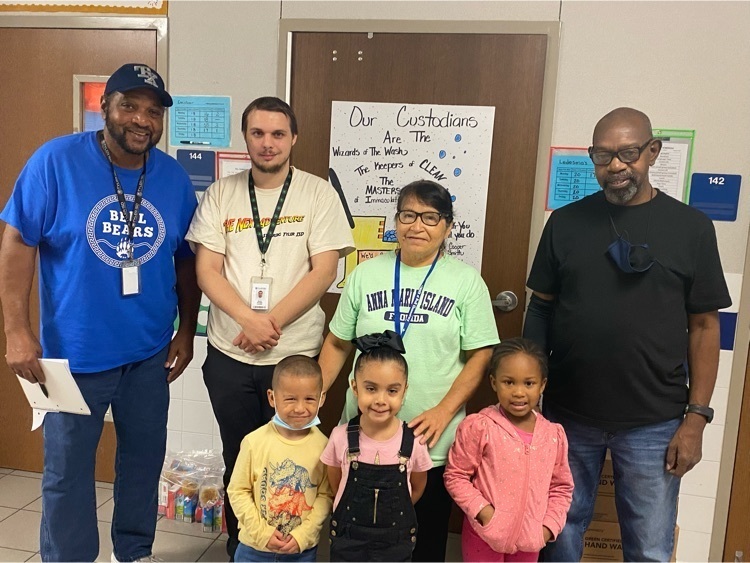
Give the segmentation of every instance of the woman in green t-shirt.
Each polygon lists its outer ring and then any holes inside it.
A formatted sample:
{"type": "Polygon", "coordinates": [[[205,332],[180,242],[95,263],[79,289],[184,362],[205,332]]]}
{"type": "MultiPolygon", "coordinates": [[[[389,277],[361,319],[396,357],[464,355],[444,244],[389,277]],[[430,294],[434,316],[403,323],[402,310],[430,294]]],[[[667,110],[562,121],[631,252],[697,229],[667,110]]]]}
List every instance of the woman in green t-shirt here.
{"type": "MultiPolygon", "coordinates": [[[[408,422],[421,441],[428,444],[435,467],[429,471],[426,492],[415,507],[421,531],[413,556],[413,561],[444,561],[451,501],[444,487],[442,478],[449,448],[453,441],[457,425],[465,416],[465,403],[474,393],[482,380],[491,355],[491,347],[499,342],[488,290],[478,271],[445,253],[444,241],[450,236],[453,223],[453,205],[449,192],[436,182],[421,180],[405,186],[400,192],[395,220],[399,248],[359,264],[348,278],[321,352],[319,362],[323,371],[325,390],[331,386],[353,348],[351,338],[392,329],[403,337],[409,368],[409,388],[399,417],[408,422]]],[[[357,404],[349,388],[342,418],[345,422],[357,414],[357,404]]]]}

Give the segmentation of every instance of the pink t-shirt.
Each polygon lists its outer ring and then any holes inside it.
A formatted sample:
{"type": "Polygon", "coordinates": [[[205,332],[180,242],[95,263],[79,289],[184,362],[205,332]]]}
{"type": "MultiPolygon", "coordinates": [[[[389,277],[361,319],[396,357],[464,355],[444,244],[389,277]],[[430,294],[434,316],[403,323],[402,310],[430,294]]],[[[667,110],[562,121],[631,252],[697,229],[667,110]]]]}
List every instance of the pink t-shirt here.
{"type": "MultiPolygon", "coordinates": [[[[533,432],[527,432],[522,430],[513,424],[515,430],[522,442],[527,445],[531,444],[533,437],[533,432]]],[[[503,408],[497,405],[499,411],[506,419],[510,420],[503,408]]],[[[537,412],[532,411],[535,417],[537,412]]]]}
{"type": "Polygon", "coordinates": [[[527,432],[522,430],[517,427],[515,429],[518,435],[524,443],[528,445],[531,444],[533,437],[533,432],[527,432]]]}
{"type": "MultiPolygon", "coordinates": [[[[385,441],[373,440],[360,431],[359,438],[360,454],[358,460],[364,463],[379,465],[389,465],[398,464],[399,460],[398,456],[403,434],[403,425],[393,437],[385,441]]],[[[342,479],[335,497],[333,507],[335,509],[343,493],[349,472],[349,462],[346,455],[348,446],[347,437],[347,424],[342,424],[333,429],[327,445],[320,458],[325,465],[342,468],[342,479]]],[[[412,471],[423,472],[432,468],[432,463],[427,446],[420,443],[415,437],[412,455],[407,463],[407,478],[410,494],[411,490],[410,476],[412,471]]]]}

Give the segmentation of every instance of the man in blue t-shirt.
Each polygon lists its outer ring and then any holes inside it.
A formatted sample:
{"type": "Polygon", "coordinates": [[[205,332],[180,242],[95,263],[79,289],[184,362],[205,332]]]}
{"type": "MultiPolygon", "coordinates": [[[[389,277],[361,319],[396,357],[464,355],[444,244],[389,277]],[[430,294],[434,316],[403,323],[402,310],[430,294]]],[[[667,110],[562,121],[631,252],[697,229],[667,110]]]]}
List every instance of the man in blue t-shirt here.
{"type": "Polygon", "coordinates": [[[44,144],[29,158],[0,217],[7,224],[0,251],[0,293],[7,337],[6,361],[13,372],[33,383],[46,382],[38,358],[65,358],[91,411],[91,416],[48,412],[44,422],[44,464],[40,550],[43,561],[94,561],[99,555],[94,479],[95,459],[106,410],[111,403],[117,436],[116,475],[112,527],[113,561],[150,560],[157,514],[157,484],[165,453],[169,386],[191,361],[200,295],[195,276],[194,257],[183,240],[197,203],[189,177],[175,160],[154,147],[162,135],[165,109],[173,104],[161,77],[145,64],[126,64],[108,79],[101,104],[105,130],[59,137],[44,144]],[[29,297],[38,251],[41,339],[37,340],[29,319],[29,297]],[[179,310],[180,326],[173,338],[173,324],[179,310]]]}

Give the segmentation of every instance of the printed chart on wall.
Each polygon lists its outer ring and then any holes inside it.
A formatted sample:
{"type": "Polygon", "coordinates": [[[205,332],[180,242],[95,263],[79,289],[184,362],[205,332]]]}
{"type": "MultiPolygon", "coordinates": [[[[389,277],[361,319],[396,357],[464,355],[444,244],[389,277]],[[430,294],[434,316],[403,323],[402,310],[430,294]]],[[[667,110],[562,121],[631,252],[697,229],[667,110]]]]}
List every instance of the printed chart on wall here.
{"type": "Polygon", "coordinates": [[[170,145],[187,145],[196,148],[203,146],[230,147],[230,118],[231,98],[224,96],[173,96],[174,105],[170,113],[170,145]]]}
{"type": "Polygon", "coordinates": [[[690,176],[693,143],[695,134],[695,130],[657,129],[653,129],[653,136],[662,141],[662,148],[655,165],[650,169],[649,178],[653,186],[679,200],[685,202],[689,202],[689,188],[688,183],[690,176]]]}
{"type": "Polygon", "coordinates": [[[346,278],[357,264],[396,247],[394,216],[399,192],[404,185],[416,180],[425,179],[437,182],[450,191],[454,204],[454,228],[447,243],[447,252],[481,271],[485,218],[495,107],[400,104],[396,103],[352,102],[333,101],[332,105],[330,161],[329,177],[348,211],[356,248],[345,260],[344,268],[329,291],[340,292],[346,278]]]}
{"type": "Polygon", "coordinates": [[[550,152],[548,194],[546,210],[554,210],[596,192],[600,189],[594,173],[594,168],[586,148],[562,147],[551,147],[550,152]]]}
{"type": "MultiPolygon", "coordinates": [[[[548,186],[546,209],[551,211],[599,191],[600,187],[595,175],[595,168],[589,157],[587,149],[582,147],[551,147],[550,152],[548,186]]],[[[683,202],[687,202],[689,195],[688,181],[691,164],[694,130],[653,129],[654,137],[662,141],[662,149],[654,165],[649,172],[649,178],[652,185],[661,191],[683,202]]]]}

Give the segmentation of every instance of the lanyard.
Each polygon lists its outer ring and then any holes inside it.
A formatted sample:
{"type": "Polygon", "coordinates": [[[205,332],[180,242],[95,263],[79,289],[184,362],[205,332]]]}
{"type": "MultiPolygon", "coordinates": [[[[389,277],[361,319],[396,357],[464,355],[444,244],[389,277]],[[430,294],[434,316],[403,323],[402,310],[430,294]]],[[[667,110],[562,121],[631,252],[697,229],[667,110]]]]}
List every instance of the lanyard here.
{"type": "Polygon", "coordinates": [[[393,298],[394,308],[394,318],[395,332],[403,338],[409,326],[418,302],[427,280],[433,271],[440,256],[440,252],[438,252],[432,264],[423,281],[417,291],[414,298],[408,314],[405,320],[403,331],[401,330],[400,307],[400,266],[401,264],[400,253],[396,254],[394,277],[394,285],[395,293],[393,298]]]}
{"type": "Polygon", "coordinates": [[[254,227],[261,255],[261,267],[265,270],[265,255],[268,249],[286,197],[289,189],[292,178],[292,169],[290,168],[279,197],[264,240],[255,190],[252,171],[250,171],[248,179],[248,185],[252,211],[254,227]]]}
{"type": "Polygon", "coordinates": [[[133,261],[133,241],[135,224],[138,218],[145,184],[146,168],[146,156],[144,153],[144,158],[143,167],[138,182],[134,199],[134,204],[132,214],[128,214],[125,196],[122,186],[115,170],[111,155],[104,138],[101,138],[101,146],[109,162],[113,177],[114,187],[121,211],[122,215],[125,219],[128,231],[127,235],[128,241],[128,260],[133,261]]]}

